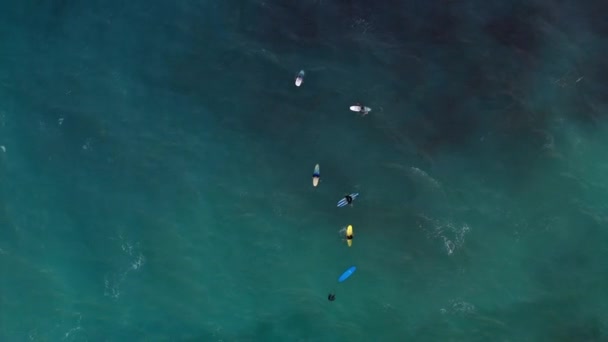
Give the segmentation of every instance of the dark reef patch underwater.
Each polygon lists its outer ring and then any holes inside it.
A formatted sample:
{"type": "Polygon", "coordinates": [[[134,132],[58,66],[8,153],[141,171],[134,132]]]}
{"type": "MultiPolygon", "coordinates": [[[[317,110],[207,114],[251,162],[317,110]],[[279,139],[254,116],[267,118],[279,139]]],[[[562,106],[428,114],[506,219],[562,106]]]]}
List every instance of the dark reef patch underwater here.
{"type": "Polygon", "coordinates": [[[608,134],[608,2],[596,0],[468,1],[271,0],[83,2],[58,0],[5,2],[0,7],[0,257],[0,341],[608,341],[608,134]],[[336,208],[336,201],[351,191],[361,193],[352,207],[336,208]],[[340,228],[352,224],[356,235],[351,249],[341,239],[340,228]],[[353,264],[358,272],[345,283],[336,284],[338,274],[353,264]],[[374,109],[363,117],[348,110],[357,101],[374,109]],[[310,184],[311,171],[319,162],[322,182],[315,189],[310,184]],[[302,87],[293,86],[295,74],[302,69],[307,73],[302,87]],[[336,301],[326,299],[329,291],[336,291],[336,301]]]}

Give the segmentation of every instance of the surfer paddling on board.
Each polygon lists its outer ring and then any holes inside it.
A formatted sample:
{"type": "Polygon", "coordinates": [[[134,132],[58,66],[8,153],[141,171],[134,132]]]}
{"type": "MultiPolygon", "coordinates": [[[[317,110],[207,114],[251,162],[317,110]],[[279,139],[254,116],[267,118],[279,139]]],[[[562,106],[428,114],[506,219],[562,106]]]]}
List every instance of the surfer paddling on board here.
{"type": "Polygon", "coordinates": [[[339,232],[341,236],[345,238],[345,240],[347,243],[348,247],[351,247],[354,236],[354,230],[352,225],[348,225],[347,227],[342,228],[339,232]]]}
{"type": "Polygon", "coordinates": [[[353,228],[352,225],[349,225],[346,230],[346,234],[345,234],[347,242],[348,247],[351,247],[352,245],[352,241],[354,236],[353,232],[353,228]]]}
{"type": "Polygon", "coordinates": [[[312,179],[312,183],[314,187],[317,187],[319,183],[320,177],[320,168],[319,164],[316,164],[313,172],[312,179]]]}
{"type": "Polygon", "coordinates": [[[361,114],[361,116],[364,116],[371,112],[371,108],[366,106],[359,103],[356,104],[351,106],[350,105],[350,110],[361,114]]]}
{"type": "Polygon", "coordinates": [[[296,87],[300,87],[302,84],[305,76],[305,72],[304,70],[300,70],[296,76],[295,79],[295,83],[296,87]]]}
{"type": "Polygon", "coordinates": [[[343,207],[347,205],[352,205],[353,201],[357,198],[359,194],[357,193],[352,193],[349,195],[344,196],[337,204],[337,207],[343,207]]]}

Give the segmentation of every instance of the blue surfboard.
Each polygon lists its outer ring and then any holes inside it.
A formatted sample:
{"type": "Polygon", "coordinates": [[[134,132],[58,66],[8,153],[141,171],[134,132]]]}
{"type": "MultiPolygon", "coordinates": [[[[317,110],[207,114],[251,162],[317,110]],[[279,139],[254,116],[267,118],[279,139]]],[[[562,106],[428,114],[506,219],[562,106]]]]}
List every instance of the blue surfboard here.
{"type": "MultiPolygon", "coordinates": [[[[346,196],[337,202],[337,207],[343,207],[347,205],[348,204],[348,200],[347,200],[346,196]]],[[[359,194],[357,193],[353,193],[349,195],[352,199],[353,202],[356,198],[357,198],[359,194]]]]}
{"type": "Polygon", "coordinates": [[[338,282],[342,282],[349,278],[356,270],[356,267],[354,266],[352,266],[348,269],[339,277],[338,282]]]}

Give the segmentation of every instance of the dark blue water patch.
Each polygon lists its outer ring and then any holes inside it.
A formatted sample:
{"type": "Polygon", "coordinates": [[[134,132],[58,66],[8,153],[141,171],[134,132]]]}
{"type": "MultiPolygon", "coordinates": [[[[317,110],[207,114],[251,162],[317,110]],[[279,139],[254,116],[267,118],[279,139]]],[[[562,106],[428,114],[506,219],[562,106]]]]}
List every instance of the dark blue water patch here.
{"type": "Polygon", "coordinates": [[[464,23],[466,18],[459,14],[461,7],[457,2],[443,1],[431,3],[420,3],[401,1],[371,2],[354,0],[356,1],[341,1],[337,3],[337,14],[342,15],[347,25],[350,24],[350,30],[344,32],[344,37],[368,32],[373,35],[373,39],[385,42],[405,44],[427,44],[431,46],[446,46],[458,41],[459,36],[466,31],[464,23]]]}
{"type": "MultiPolygon", "coordinates": [[[[407,117],[401,123],[397,134],[404,134],[419,148],[422,153],[432,156],[440,152],[445,152],[463,148],[473,141],[477,141],[487,127],[481,126],[482,122],[479,118],[479,108],[474,101],[462,101],[462,97],[457,94],[452,94],[446,91],[445,95],[436,94],[437,101],[425,103],[421,109],[420,115],[407,117]]],[[[457,86],[452,89],[463,89],[457,86]]]]}
{"type": "Polygon", "coordinates": [[[242,33],[250,39],[270,47],[276,51],[285,52],[294,51],[304,48],[311,48],[318,45],[322,40],[316,17],[317,5],[311,2],[299,2],[289,3],[273,1],[261,2],[254,1],[242,2],[229,2],[232,11],[238,13],[238,19],[236,25],[237,32],[242,33]]]}
{"type": "Polygon", "coordinates": [[[415,37],[426,44],[436,44],[447,48],[450,44],[457,43],[460,37],[467,33],[463,29],[462,24],[465,19],[458,13],[460,9],[456,1],[445,0],[436,2],[427,9],[427,13],[422,15],[424,21],[424,25],[415,30],[415,37]]]}
{"type": "Polygon", "coordinates": [[[584,12],[586,20],[590,27],[593,33],[601,37],[605,37],[608,33],[608,22],[603,14],[608,12],[608,4],[606,1],[596,0],[592,0],[594,1],[589,1],[582,4],[577,3],[578,7],[582,9],[584,12]]]}
{"type": "Polygon", "coordinates": [[[568,92],[566,99],[570,101],[571,105],[570,110],[567,112],[572,119],[591,127],[606,121],[606,109],[608,106],[608,101],[604,95],[608,92],[608,86],[605,81],[608,76],[608,62],[600,51],[608,45],[603,43],[601,39],[595,39],[588,42],[597,46],[597,47],[585,53],[583,58],[576,62],[574,75],[567,74],[564,80],[567,84],[562,93],[568,92]]]}
{"type": "Polygon", "coordinates": [[[533,53],[538,51],[542,45],[542,38],[535,20],[538,19],[541,9],[532,4],[519,2],[514,4],[508,12],[497,15],[497,17],[489,21],[485,27],[485,31],[498,42],[503,45],[514,48],[533,53]]]}
{"type": "Polygon", "coordinates": [[[267,1],[263,3],[233,3],[239,18],[239,30],[251,39],[260,42],[278,52],[305,50],[330,44],[346,50],[366,49],[353,38],[362,37],[367,33],[371,34],[373,39],[388,42],[430,42],[442,43],[452,41],[458,33],[456,16],[452,12],[452,7],[445,4],[426,6],[401,1],[377,2],[352,1],[326,2],[318,1],[301,2],[290,4],[273,1],[267,1]]]}
{"type": "MultiPolygon", "coordinates": [[[[430,142],[420,142],[421,145],[438,146],[444,141],[443,145],[457,146],[468,141],[473,136],[479,137],[481,131],[529,129],[537,127],[544,127],[548,118],[546,115],[529,115],[530,111],[523,103],[526,95],[523,84],[523,75],[533,67],[521,65],[517,59],[501,56],[479,59],[467,53],[466,49],[460,49],[463,53],[459,55],[455,53],[437,57],[433,67],[427,66],[425,71],[417,78],[428,85],[423,97],[408,99],[418,104],[420,117],[410,115],[404,118],[407,122],[404,126],[409,129],[412,136],[423,140],[428,138],[430,142]]],[[[422,65],[427,64],[423,60],[422,65]]]]}
{"type": "MultiPolygon", "coordinates": [[[[374,2],[355,0],[344,0],[336,2],[331,11],[325,12],[326,28],[334,30],[340,37],[355,37],[359,34],[364,34],[368,33],[373,34],[374,39],[385,41],[394,41],[397,37],[402,43],[415,36],[413,30],[421,23],[422,19],[411,16],[415,9],[420,9],[424,7],[416,3],[392,0],[381,2],[374,2]]],[[[346,44],[352,44],[352,42],[343,42],[346,44]]]]}
{"type": "MultiPolygon", "coordinates": [[[[256,63],[252,60],[235,51],[226,51],[224,55],[211,59],[203,53],[205,49],[201,48],[200,52],[183,55],[188,59],[173,64],[178,67],[170,78],[168,83],[176,86],[174,90],[199,96],[201,101],[218,104],[219,98],[206,96],[206,92],[200,86],[202,79],[225,77],[220,70],[226,70],[233,66],[241,66],[247,70],[253,70],[250,80],[260,83],[259,90],[266,93],[268,87],[273,88],[278,87],[281,82],[268,76],[272,73],[256,73],[255,70],[262,70],[262,65],[273,66],[269,62],[256,63]],[[220,66],[224,63],[229,63],[224,66],[220,66]]],[[[513,59],[518,55],[496,56],[485,60],[473,59],[476,54],[468,53],[464,47],[460,47],[452,56],[448,55],[439,60],[449,66],[447,62],[449,57],[451,65],[469,65],[465,68],[467,76],[463,76],[461,84],[469,89],[468,95],[474,94],[480,97],[488,99],[488,104],[498,107],[503,106],[502,100],[509,101],[507,97],[496,102],[496,93],[505,93],[504,86],[517,87],[516,80],[521,79],[521,72],[528,71],[534,66],[522,67],[522,60],[513,59]],[[494,75],[503,65],[507,67],[503,72],[506,77],[494,75]],[[459,55],[463,57],[460,62],[452,58],[459,55]],[[469,82],[463,77],[467,77],[472,81],[469,82]]],[[[447,108],[461,100],[454,98],[465,95],[453,95],[451,99],[440,99],[437,103],[445,103],[447,108]]],[[[451,145],[457,141],[453,138],[447,140],[451,145]]],[[[470,132],[463,131],[462,137],[466,137],[470,132]]],[[[217,87],[229,87],[229,85],[216,84],[217,87]]],[[[437,138],[431,138],[434,142],[429,144],[436,145],[437,138]]],[[[399,57],[393,57],[397,66],[399,57]]],[[[228,90],[234,93],[239,87],[228,90]]],[[[458,88],[449,88],[451,93],[458,88]]],[[[221,104],[223,109],[228,104],[221,104]]],[[[409,69],[403,72],[409,74],[409,69]]],[[[441,119],[447,116],[437,116],[441,119]]],[[[437,126],[442,126],[439,121],[437,126]]],[[[449,14],[437,14],[440,16],[449,14]]]]}

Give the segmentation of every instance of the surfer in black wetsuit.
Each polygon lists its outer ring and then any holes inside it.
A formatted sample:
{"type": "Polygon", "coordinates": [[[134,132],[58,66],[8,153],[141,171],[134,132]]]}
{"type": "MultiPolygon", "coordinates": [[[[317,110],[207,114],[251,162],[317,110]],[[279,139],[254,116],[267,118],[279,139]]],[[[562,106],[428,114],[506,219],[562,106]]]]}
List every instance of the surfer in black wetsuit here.
{"type": "Polygon", "coordinates": [[[335,299],[335,294],[331,293],[328,295],[328,300],[330,301],[334,301],[335,299]]]}
{"type": "Polygon", "coordinates": [[[352,204],[353,200],[353,199],[350,195],[346,195],[345,198],[348,204],[352,204]]]}

